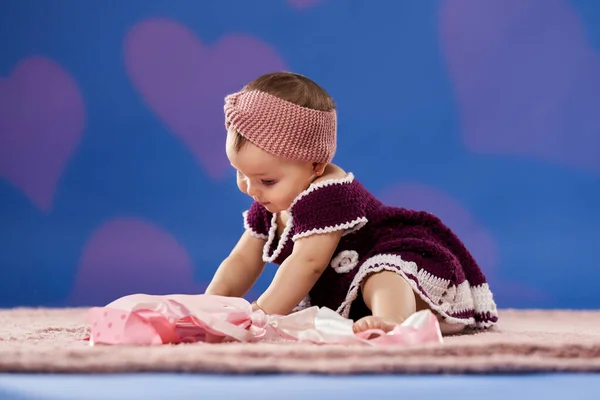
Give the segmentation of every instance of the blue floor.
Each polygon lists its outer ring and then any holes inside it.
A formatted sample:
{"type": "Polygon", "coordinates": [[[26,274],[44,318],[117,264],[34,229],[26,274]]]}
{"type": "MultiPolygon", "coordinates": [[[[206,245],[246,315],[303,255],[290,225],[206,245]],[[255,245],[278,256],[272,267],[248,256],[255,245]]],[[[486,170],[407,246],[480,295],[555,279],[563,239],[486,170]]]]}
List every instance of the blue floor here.
{"type": "Polygon", "coordinates": [[[256,376],[161,374],[83,375],[44,375],[0,374],[0,400],[121,400],[134,400],[233,399],[255,400],[338,399],[433,399],[437,400],[456,399],[566,399],[570,400],[591,399],[600,399],[600,374],[485,375],[387,376],[383,375],[367,376],[270,375],[256,376]]]}

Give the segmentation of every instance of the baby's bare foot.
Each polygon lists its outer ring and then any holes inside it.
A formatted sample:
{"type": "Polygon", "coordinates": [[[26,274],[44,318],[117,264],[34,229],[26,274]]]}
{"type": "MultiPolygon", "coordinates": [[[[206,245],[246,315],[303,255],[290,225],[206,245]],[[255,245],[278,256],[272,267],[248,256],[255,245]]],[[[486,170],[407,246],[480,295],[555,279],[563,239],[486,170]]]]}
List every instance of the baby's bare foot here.
{"type": "Polygon", "coordinates": [[[372,316],[368,316],[360,319],[353,324],[353,331],[356,333],[362,332],[371,329],[378,329],[382,330],[387,333],[395,328],[397,324],[385,320],[380,317],[372,316]]]}

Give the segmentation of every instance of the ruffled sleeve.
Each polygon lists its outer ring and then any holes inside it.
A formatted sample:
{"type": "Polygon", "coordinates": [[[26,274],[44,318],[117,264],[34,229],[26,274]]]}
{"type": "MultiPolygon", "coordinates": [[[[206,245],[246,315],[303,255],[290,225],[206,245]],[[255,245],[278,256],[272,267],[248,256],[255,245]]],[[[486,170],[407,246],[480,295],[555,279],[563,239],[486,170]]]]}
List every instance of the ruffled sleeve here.
{"type": "Polygon", "coordinates": [[[366,191],[350,177],[344,179],[328,181],[312,186],[298,198],[292,208],[293,228],[292,240],[316,234],[343,230],[345,234],[351,233],[363,227],[367,222],[367,204],[366,191]]]}
{"type": "Polygon", "coordinates": [[[266,240],[267,239],[271,221],[271,217],[266,209],[257,202],[253,202],[248,210],[244,211],[243,215],[244,221],[244,226],[245,230],[255,237],[266,240]]]}

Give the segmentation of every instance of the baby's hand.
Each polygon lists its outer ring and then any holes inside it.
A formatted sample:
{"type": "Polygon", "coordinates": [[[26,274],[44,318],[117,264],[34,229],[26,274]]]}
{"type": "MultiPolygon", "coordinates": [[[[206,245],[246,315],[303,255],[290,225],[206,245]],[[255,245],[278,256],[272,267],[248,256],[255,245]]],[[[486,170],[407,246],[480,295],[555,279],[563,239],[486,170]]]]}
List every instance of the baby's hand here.
{"type": "Polygon", "coordinates": [[[395,328],[397,324],[385,320],[380,317],[372,316],[368,316],[360,319],[353,324],[353,331],[356,333],[362,332],[371,329],[380,329],[387,333],[395,328]]]}
{"type": "Polygon", "coordinates": [[[251,303],[252,307],[252,311],[255,312],[259,311],[260,310],[262,311],[261,307],[258,305],[257,301],[255,301],[251,303]]]}

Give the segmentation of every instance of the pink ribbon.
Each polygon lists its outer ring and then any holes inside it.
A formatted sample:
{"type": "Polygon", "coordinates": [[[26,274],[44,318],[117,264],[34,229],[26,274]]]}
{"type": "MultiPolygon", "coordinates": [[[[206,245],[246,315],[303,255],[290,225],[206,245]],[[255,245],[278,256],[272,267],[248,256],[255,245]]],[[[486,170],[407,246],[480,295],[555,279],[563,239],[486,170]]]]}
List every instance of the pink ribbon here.
{"type": "Polygon", "coordinates": [[[355,334],[352,329],[353,322],[326,308],[312,307],[285,316],[267,315],[261,311],[253,312],[251,304],[242,298],[234,298],[211,295],[178,295],[158,296],[136,294],[120,298],[104,307],[92,307],[87,314],[91,330],[89,340],[91,345],[105,344],[116,345],[152,345],[196,342],[215,343],[226,341],[251,342],[268,341],[286,341],[328,344],[408,345],[443,342],[439,324],[434,314],[428,310],[417,312],[390,332],[371,330],[355,334]]]}

